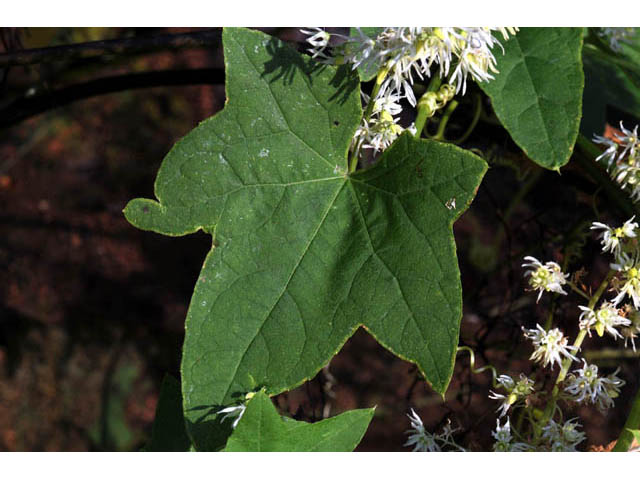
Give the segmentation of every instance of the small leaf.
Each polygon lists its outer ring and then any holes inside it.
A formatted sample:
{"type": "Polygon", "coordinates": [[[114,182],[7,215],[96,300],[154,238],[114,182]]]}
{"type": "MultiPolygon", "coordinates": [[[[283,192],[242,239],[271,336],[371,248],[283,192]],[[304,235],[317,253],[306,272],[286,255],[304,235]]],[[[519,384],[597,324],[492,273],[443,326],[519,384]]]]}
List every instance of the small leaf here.
{"type": "Polygon", "coordinates": [[[477,83],[491,99],[496,114],[513,139],[533,161],[546,168],[557,170],[568,162],[576,140],[580,123],[584,82],[581,57],[583,29],[575,28],[523,28],[504,43],[504,55],[499,47],[495,47],[493,52],[497,60],[497,67],[500,73],[495,75],[495,80],[477,83]]]}
{"type": "Polygon", "coordinates": [[[454,146],[402,135],[373,168],[346,176],[348,147],[362,116],[357,76],[347,67],[320,66],[280,42],[261,33],[242,29],[226,29],[223,34],[227,81],[228,102],[223,111],[204,122],[174,146],[161,165],[155,187],[158,200],[133,199],[124,210],[128,221],[141,228],[171,235],[181,235],[201,229],[213,234],[214,240],[195,287],[187,318],[182,364],[183,396],[189,432],[199,450],[217,449],[223,437],[209,435],[218,429],[217,411],[264,387],[270,395],[285,391],[316,375],[360,325],[364,325],[382,344],[402,358],[416,363],[435,390],[443,394],[452,375],[462,309],[462,294],[451,224],[469,206],[487,166],[475,155],[454,146]]]}
{"type": "Polygon", "coordinates": [[[165,375],[161,387],[154,422],[152,428],[152,433],[151,440],[146,451],[190,451],[191,443],[186,431],[182,405],[182,399],[179,381],[169,375],[165,375]]]}
{"type": "Polygon", "coordinates": [[[229,439],[225,451],[248,452],[348,452],[353,450],[359,443],[364,435],[373,416],[374,409],[352,410],[331,418],[314,423],[308,423],[281,417],[267,395],[262,391],[257,393],[248,403],[245,413],[229,439]]]}

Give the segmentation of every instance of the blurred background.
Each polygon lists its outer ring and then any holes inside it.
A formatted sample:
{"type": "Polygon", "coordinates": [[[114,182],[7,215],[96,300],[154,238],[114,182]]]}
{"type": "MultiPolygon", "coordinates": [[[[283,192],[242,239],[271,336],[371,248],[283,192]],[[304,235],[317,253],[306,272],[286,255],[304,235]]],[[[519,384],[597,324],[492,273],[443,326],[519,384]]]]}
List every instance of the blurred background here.
{"type": "MultiPolygon", "coordinates": [[[[162,159],[176,140],[223,107],[225,99],[223,61],[219,29],[45,28],[2,28],[0,43],[0,451],[68,451],[137,450],[147,442],[164,373],[178,377],[184,321],[193,286],[211,241],[203,232],[176,239],[138,230],[126,222],[121,210],[132,197],[153,197],[153,182],[162,159]]],[[[521,326],[533,327],[547,316],[551,300],[526,292],[520,265],[525,254],[560,262],[569,254],[571,271],[586,268],[581,280],[587,287],[599,284],[609,265],[588,229],[592,220],[619,223],[627,219],[607,200],[577,162],[572,162],[559,174],[539,169],[522,154],[490,116],[484,117],[464,146],[484,156],[491,166],[472,206],[455,225],[464,296],[461,343],[475,349],[479,366],[489,361],[505,374],[531,373],[530,345],[522,340],[521,326]]],[[[431,432],[452,420],[458,442],[476,450],[490,450],[498,403],[489,399],[490,375],[470,373],[467,353],[460,354],[445,402],[426,385],[414,367],[390,354],[361,329],[319,375],[300,387],[274,399],[280,410],[309,422],[350,409],[377,405],[376,415],[358,450],[405,450],[408,408],[415,408],[431,432]]],[[[568,418],[580,415],[592,448],[602,448],[617,438],[638,384],[638,356],[607,339],[587,339],[584,352],[607,373],[621,366],[620,377],[628,381],[614,410],[605,415],[590,407],[567,411],[568,418]]],[[[576,334],[579,299],[571,295],[555,303],[555,323],[572,336],[576,334]]],[[[473,99],[482,94],[474,84],[449,124],[462,133],[471,120],[473,99]]],[[[296,29],[265,29],[268,33],[298,44],[301,51],[303,38],[296,29]]],[[[608,109],[608,122],[615,126],[623,113],[608,109]]],[[[539,381],[552,381],[539,370],[539,381]]]]}

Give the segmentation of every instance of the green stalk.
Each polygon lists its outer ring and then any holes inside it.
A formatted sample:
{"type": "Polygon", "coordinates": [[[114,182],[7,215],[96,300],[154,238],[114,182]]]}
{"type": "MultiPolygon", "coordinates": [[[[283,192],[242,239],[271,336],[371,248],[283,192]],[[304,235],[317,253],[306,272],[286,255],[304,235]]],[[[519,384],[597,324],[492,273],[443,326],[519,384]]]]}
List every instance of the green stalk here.
{"type": "Polygon", "coordinates": [[[612,451],[617,452],[627,452],[633,443],[634,437],[630,430],[636,430],[640,428],[640,389],[638,389],[635,396],[629,416],[628,416],[622,431],[612,451]]]}
{"type": "MultiPolygon", "coordinates": [[[[565,379],[570,367],[573,362],[571,358],[565,358],[562,364],[560,372],[555,382],[552,392],[552,397],[546,408],[543,417],[545,425],[551,417],[552,418],[556,406],[557,400],[560,390],[560,385],[565,379]]],[[[607,276],[602,282],[588,304],[588,308],[593,309],[606,289],[611,279],[615,273],[615,271],[610,271],[607,276]]],[[[587,334],[587,330],[580,330],[573,344],[574,351],[578,352],[587,334]]]]}
{"type": "Polygon", "coordinates": [[[444,133],[448,122],[451,116],[459,104],[459,102],[453,99],[447,106],[438,125],[437,133],[431,138],[438,141],[444,141],[445,139],[444,133]]]}
{"type": "MultiPolygon", "coordinates": [[[[578,287],[572,282],[567,282],[567,283],[573,291],[581,296],[587,300],[590,300],[590,297],[586,294],[578,287]]],[[[566,266],[565,269],[563,270],[566,270],[566,266]]]]}
{"type": "Polygon", "coordinates": [[[435,76],[430,82],[427,89],[418,102],[417,107],[417,116],[415,121],[416,133],[416,137],[419,139],[426,124],[427,120],[432,113],[431,109],[426,102],[427,94],[438,90],[441,84],[441,79],[439,76],[435,76]]]}
{"type": "Polygon", "coordinates": [[[482,110],[482,98],[480,94],[476,94],[474,97],[475,102],[474,107],[474,115],[471,123],[465,132],[458,138],[452,141],[451,143],[458,145],[464,142],[471,134],[475,128],[481,116],[482,110]]]}

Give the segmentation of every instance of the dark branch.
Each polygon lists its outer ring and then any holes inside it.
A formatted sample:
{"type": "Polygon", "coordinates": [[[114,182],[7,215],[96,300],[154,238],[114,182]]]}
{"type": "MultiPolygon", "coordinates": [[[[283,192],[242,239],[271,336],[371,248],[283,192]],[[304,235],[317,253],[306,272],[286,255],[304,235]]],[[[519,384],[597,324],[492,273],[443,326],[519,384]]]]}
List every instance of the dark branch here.
{"type": "Polygon", "coordinates": [[[23,50],[0,54],[0,67],[25,65],[101,57],[107,55],[119,55],[137,53],[141,53],[158,50],[206,47],[215,47],[221,43],[221,30],[217,29],[186,33],[146,36],[118,39],[90,42],[36,49],[23,50]]]}
{"type": "Polygon", "coordinates": [[[63,106],[76,101],[100,95],[133,89],[146,88],[162,86],[180,86],[224,83],[224,69],[209,68],[207,69],[170,70],[107,77],[54,90],[30,97],[23,97],[16,100],[0,111],[0,128],[6,128],[45,111],[63,106]]]}

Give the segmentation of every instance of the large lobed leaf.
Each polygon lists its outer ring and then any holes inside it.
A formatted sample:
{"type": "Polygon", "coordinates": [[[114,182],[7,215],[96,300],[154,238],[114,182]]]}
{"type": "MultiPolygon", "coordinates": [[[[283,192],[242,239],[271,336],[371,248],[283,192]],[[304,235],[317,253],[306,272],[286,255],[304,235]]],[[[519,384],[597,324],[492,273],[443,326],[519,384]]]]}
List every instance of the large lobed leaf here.
{"type": "Polygon", "coordinates": [[[213,245],[196,284],[187,317],[182,366],[182,379],[185,416],[198,449],[221,449],[227,437],[217,433],[220,422],[215,413],[221,406],[243,399],[246,393],[264,388],[271,395],[291,388],[316,374],[362,324],[384,345],[402,358],[415,362],[436,391],[444,392],[451,377],[461,318],[461,289],[451,225],[471,201],[487,166],[481,159],[457,147],[402,135],[373,168],[347,176],[347,150],[362,116],[357,75],[349,69],[320,66],[276,40],[256,31],[228,28],[223,32],[228,102],[223,111],[204,122],[175,145],[162,164],[154,187],[157,200],[133,199],[124,210],[128,220],[140,228],[170,235],[182,235],[201,229],[213,235],[213,245]]]}
{"type": "Polygon", "coordinates": [[[496,114],[513,139],[533,161],[546,168],[557,170],[568,162],[574,147],[580,125],[584,79],[581,56],[582,44],[582,28],[524,28],[504,43],[504,56],[498,46],[494,50],[499,72],[493,81],[478,83],[491,99],[496,114]]]}
{"type": "Polygon", "coordinates": [[[270,399],[264,392],[260,391],[248,402],[246,410],[237,427],[231,435],[224,451],[252,452],[350,452],[356,447],[364,435],[373,416],[374,409],[353,410],[312,424],[287,418],[281,418],[270,399]]]}

